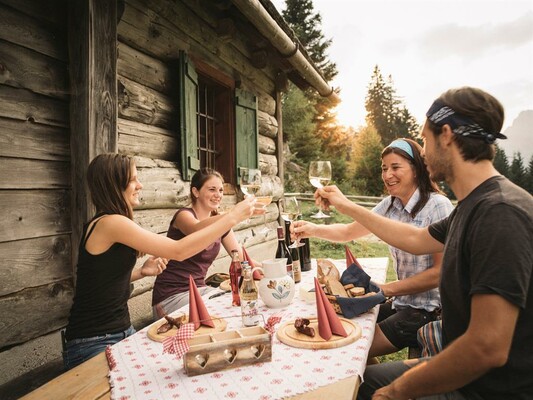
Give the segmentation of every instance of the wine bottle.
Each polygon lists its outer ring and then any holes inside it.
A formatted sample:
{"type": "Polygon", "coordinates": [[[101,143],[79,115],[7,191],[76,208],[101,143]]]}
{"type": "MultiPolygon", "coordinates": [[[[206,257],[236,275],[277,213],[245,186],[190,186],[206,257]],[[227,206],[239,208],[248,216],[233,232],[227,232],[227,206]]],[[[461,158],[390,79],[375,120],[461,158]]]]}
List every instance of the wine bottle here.
{"type": "Polygon", "coordinates": [[[311,266],[311,262],[310,245],[309,238],[302,238],[304,239],[300,239],[300,242],[304,244],[303,246],[299,247],[299,251],[300,267],[302,272],[310,271],[312,267],[311,266]]]}
{"type": "Polygon", "coordinates": [[[291,221],[285,221],[285,242],[290,252],[292,259],[293,263],[292,268],[293,274],[293,278],[295,283],[299,283],[301,280],[301,265],[299,253],[299,248],[293,248],[289,247],[291,242],[290,233],[290,229],[291,221]]]}
{"type": "Polygon", "coordinates": [[[285,238],[284,231],[282,226],[278,226],[277,229],[278,242],[278,246],[276,252],[276,258],[287,258],[287,273],[290,277],[294,279],[293,274],[293,262],[292,257],[287,246],[285,242],[285,238]]]}
{"type": "Polygon", "coordinates": [[[239,285],[239,280],[241,276],[241,265],[238,250],[231,250],[232,259],[229,271],[230,278],[230,282],[232,294],[232,306],[240,306],[239,285]]]}
{"type": "Polygon", "coordinates": [[[255,326],[259,324],[259,318],[257,306],[258,294],[258,290],[253,279],[252,270],[247,261],[243,261],[242,266],[242,284],[240,288],[241,312],[244,327],[255,326]]]}

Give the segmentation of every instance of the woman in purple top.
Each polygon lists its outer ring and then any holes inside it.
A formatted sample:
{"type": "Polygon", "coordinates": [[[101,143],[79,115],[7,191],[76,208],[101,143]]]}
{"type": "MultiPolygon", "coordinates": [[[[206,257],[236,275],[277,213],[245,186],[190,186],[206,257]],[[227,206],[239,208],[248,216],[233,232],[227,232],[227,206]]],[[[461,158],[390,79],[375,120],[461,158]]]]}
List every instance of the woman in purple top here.
{"type": "MultiPolygon", "coordinates": [[[[205,279],[208,269],[219,253],[221,243],[229,254],[234,249],[238,249],[241,261],[243,257],[242,249],[235,237],[234,233],[231,229],[219,238],[210,244],[202,251],[187,259],[181,261],[170,260],[165,271],[158,275],[154,285],[152,302],[154,318],[158,319],[188,304],[189,298],[189,276],[192,276],[201,295],[205,294],[213,289],[205,284],[205,279]]],[[[170,223],[167,236],[175,240],[181,239],[188,235],[216,222],[221,216],[217,211],[221,203],[224,189],[223,176],[215,170],[207,168],[202,168],[195,173],[191,180],[191,187],[190,192],[192,205],[188,208],[184,208],[177,211],[170,223]]]]}

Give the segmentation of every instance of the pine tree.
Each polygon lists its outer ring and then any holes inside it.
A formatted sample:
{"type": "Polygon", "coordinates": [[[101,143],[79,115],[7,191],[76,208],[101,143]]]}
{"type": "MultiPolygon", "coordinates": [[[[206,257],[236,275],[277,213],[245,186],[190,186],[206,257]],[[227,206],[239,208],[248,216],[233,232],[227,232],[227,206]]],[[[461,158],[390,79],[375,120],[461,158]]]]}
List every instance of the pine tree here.
{"type": "Polygon", "coordinates": [[[323,32],[321,31],[322,19],[320,13],[314,13],[314,6],[312,0],[286,0],[285,4],[286,8],[282,11],[282,16],[289,25],[305,48],[310,58],[320,70],[327,82],[332,79],[338,74],[336,64],[328,58],[326,52],[331,44],[332,39],[325,39],[323,32]]]}
{"type": "Polygon", "coordinates": [[[514,183],[522,188],[526,188],[526,171],[524,166],[522,157],[520,152],[516,152],[518,153],[514,153],[513,158],[509,171],[509,179],[514,183]]]}
{"type": "Polygon", "coordinates": [[[526,176],[526,184],[525,189],[531,194],[533,194],[533,155],[530,160],[526,176]]]}
{"type": "MultiPolygon", "coordinates": [[[[328,58],[327,51],[332,42],[332,39],[326,39],[321,29],[322,22],[322,18],[319,13],[314,11],[314,6],[312,0],[286,0],[286,8],[282,11],[282,15],[302,44],[310,58],[322,74],[326,81],[330,81],[338,74],[337,65],[328,58]]],[[[309,89],[305,93],[314,105],[315,109],[314,121],[316,124],[316,134],[323,139],[327,138],[336,124],[336,116],[332,110],[335,105],[327,98],[321,96],[314,90],[309,89]]],[[[325,150],[324,145],[321,149],[325,150]]]]}
{"type": "Polygon", "coordinates": [[[374,68],[365,102],[365,107],[367,111],[366,121],[368,125],[373,125],[382,139],[382,141],[386,146],[396,138],[403,137],[415,138],[419,130],[419,126],[416,121],[396,94],[391,75],[385,81],[377,64],[374,68]]]}
{"type": "Polygon", "coordinates": [[[352,160],[350,163],[353,169],[354,173],[353,179],[354,185],[358,192],[366,195],[377,196],[383,194],[383,184],[381,178],[381,154],[383,147],[381,139],[376,130],[373,126],[368,126],[361,129],[356,137],[353,152],[352,160]]]}
{"type": "Polygon", "coordinates": [[[493,161],[493,164],[497,171],[501,174],[507,177],[509,176],[509,165],[506,153],[505,153],[504,149],[503,149],[497,145],[496,146],[496,150],[495,157],[493,161]]]}

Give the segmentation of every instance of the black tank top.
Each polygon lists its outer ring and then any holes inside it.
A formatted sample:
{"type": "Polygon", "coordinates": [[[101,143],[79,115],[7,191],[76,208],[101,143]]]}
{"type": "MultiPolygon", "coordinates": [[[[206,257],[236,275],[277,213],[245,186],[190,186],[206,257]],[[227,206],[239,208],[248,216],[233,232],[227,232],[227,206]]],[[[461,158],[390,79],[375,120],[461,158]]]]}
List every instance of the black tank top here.
{"type": "Polygon", "coordinates": [[[80,243],[77,270],[76,290],[66,330],[66,339],[70,340],[78,338],[84,338],[119,332],[128,329],[131,324],[127,302],[130,295],[130,285],[131,273],[136,261],[136,250],[120,243],[115,243],[106,251],[97,255],[92,255],[88,253],[85,247],[87,241],[99,220],[93,224],[88,234],[86,232],[91,222],[105,214],[97,214],[88,224],[84,225],[82,239],[80,243]]]}

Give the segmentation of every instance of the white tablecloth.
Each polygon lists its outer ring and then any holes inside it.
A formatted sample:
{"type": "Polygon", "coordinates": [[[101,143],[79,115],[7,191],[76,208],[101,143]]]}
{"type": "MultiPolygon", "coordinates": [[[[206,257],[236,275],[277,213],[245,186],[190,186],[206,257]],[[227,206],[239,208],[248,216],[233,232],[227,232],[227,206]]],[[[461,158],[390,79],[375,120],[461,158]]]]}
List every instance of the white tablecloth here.
{"type": "MultiPolygon", "coordinates": [[[[374,307],[371,311],[353,319],[362,328],[362,337],[353,343],[339,348],[318,350],[294,348],[282,343],[273,334],[272,349],[272,361],[193,377],[188,377],[185,373],[182,359],[176,359],[174,355],[163,354],[161,343],[150,340],[146,334],[148,326],[134,335],[111,347],[111,353],[116,364],[110,373],[111,399],[197,399],[201,396],[206,399],[278,399],[303,393],[355,375],[362,377],[365,367],[368,353],[374,333],[378,307],[374,307]]],[[[227,318],[228,330],[241,328],[240,307],[232,307],[230,293],[210,300],[204,297],[204,301],[210,314],[227,318]]],[[[280,309],[259,308],[266,320],[271,315],[279,312],[283,314],[281,323],[293,320],[298,317],[316,315],[316,306],[299,299],[299,284],[297,284],[295,297],[288,307],[280,309]]],[[[387,258],[360,258],[359,261],[375,282],[382,283],[386,278],[387,258]]],[[[312,271],[302,273],[302,283],[311,283],[316,275],[316,265],[313,261],[312,271]]],[[[341,272],[346,268],[345,260],[335,260],[335,264],[341,272]]],[[[181,309],[187,312],[188,306],[181,309]]]]}

